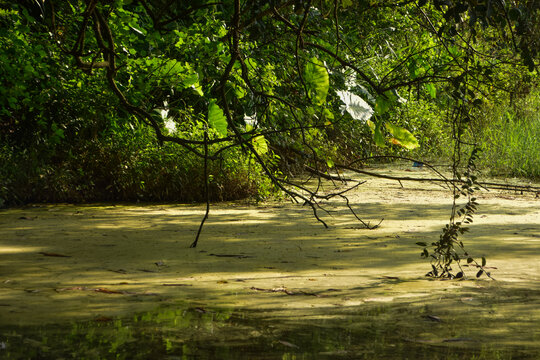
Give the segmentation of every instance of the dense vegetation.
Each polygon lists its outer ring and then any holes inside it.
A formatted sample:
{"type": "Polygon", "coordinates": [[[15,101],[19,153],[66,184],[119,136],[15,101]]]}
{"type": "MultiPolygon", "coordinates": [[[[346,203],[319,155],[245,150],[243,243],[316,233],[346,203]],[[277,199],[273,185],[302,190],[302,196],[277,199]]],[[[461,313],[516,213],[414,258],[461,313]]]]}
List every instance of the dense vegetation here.
{"type": "Polygon", "coordinates": [[[453,150],[452,126],[455,114],[472,124],[462,126],[468,139],[486,150],[481,160],[496,174],[539,176],[537,99],[534,59],[536,55],[538,5],[525,1],[501,7],[496,1],[426,2],[351,1],[181,2],[171,7],[158,1],[68,2],[31,1],[2,4],[1,19],[2,32],[1,177],[0,200],[7,205],[33,201],[145,200],[195,201],[204,199],[202,161],[204,133],[209,137],[211,192],[213,200],[267,195],[271,187],[263,179],[261,165],[278,186],[287,182],[278,173],[290,167],[297,171],[306,160],[323,173],[338,163],[375,155],[398,155],[417,147],[411,155],[420,158],[450,157],[453,150]]]}
{"type": "MultiPolygon", "coordinates": [[[[0,2],[0,77],[2,81],[0,101],[0,203],[8,205],[37,201],[145,200],[178,201],[224,200],[248,197],[263,198],[277,191],[312,207],[317,217],[318,200],[328,197],[291,180],[291,174],[306,170],[323,177],[379,156],[405,156],[425,160],[442,158],[453,163],[454,178],[464,179],[467,187],[454,190],[470,199],[458,215],[470,218],[476,205],[471,189],[477,176],[471,173],[479,164],[500,175],[540,177],[537,61],[540,35],[540,5],[535,1],[456,0],[404,1],[370,0],[175,1],[143,0],[83,0],[59,1],[0,2]]],[[[456,240],[460,227],[453,213],[447,239],[456,240]]]]}

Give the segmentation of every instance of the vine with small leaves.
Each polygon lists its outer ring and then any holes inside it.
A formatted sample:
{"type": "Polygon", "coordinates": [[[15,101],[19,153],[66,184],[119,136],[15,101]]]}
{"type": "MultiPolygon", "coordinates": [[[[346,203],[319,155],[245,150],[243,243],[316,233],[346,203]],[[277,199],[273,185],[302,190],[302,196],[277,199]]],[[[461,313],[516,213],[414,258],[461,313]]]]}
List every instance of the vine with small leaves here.
{"type": "Polygon", "coordinates": [[[478,278],[484,274],[491,279],[492,277],[486,266],[486,259],[482,256],[479,261],[469,254],[459,237],[469,231],[468,225],[473,224],[473,217],[477,209],[478,205],[476,197],[474,197],[475,191],[481,190],[477,179],[475,162],[478,158],[479,149],[474,147],[468,160],[466,170],[461,177],[460,173],[455,173],[463,185],[454,185],[454,201],[451,215],[449,223],[444,227],[438,241],[431,244],[433,248],[431,252],[428,249],[428,245],[424,242],[417,242],[416,244],[425,248],[420,255],[424,258],[430,258],[432,270],[427,273],[426,276],[437,278],[444,278],[457,279],[462,278],[466,275],[463,269],[462,261],[465,260],[468,267],[474,267],[478,269],[476,276],[478,278]],[[464,205],[460,206],[455,201],[462,197],[466,197],[467,201],[464,205]],[[452,266],[457,265],[458,270],[456,273],[452,266]]]}

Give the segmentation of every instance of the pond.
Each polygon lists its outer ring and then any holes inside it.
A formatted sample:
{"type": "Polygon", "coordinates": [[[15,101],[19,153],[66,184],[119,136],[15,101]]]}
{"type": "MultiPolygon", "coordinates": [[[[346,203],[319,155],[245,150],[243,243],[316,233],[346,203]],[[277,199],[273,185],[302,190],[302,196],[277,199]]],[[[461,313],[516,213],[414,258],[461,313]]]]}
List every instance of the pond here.
{"type": "MultiPolygon", "coordinates": [[[[59,325],[1,328],[3,358],[12,359],[188,359],[442,359],[538,359],[540,355],[540,345],[497,345],[489,330],[483,335],[480,327],[470,327],[469,322],[461,322],[459,318],[431,315],[426,306],[396,306],[388,305],[365,306],[352,310],[321,316],[308,315],[297,317],[282,317],[250,311],[244,312],[177,305],[134,315],[130,318],[113,318],[101,317],[90,321],[59,325]],[[448,338],[432,337],[436,334],[447,334],[448,338]]],[[[471,314],[476,320],[481,319],[477,314],[471,314]]],[[[489,324],[484,318],[480,323],[489,324]]],[[[499,322],[496,326],[505,326],[499,322]]]]}
{"type": "MultiPolygon", "coordinates": [[[[350,195],[351,205],[363,220],[382,224],[376,230],[365,230],[341,204],[326,202],[328,230],[314,220],[310,209],[285,203],[259,204],[226,203],[214,205],[197,249],[189,249],[205,207],[198,205],[143,204],[37,205],[0,211],[0,359],[433,359],[540,359],[540,202],[537,197],[506,192],[487,192],[477,195],[480,206],[470,232],[463,239],[470,253],[477,257],[486,255],[494,280],[476,279],[471,268],[464,280],[434,281],[424,277],[430,265],[420,258],[417,243],[436,240],[449,215],[451,194],[436,184],[401,184],[372,178],[350,195]]],[[[394,174],[408,174],[398,168],[394,174]]]]}

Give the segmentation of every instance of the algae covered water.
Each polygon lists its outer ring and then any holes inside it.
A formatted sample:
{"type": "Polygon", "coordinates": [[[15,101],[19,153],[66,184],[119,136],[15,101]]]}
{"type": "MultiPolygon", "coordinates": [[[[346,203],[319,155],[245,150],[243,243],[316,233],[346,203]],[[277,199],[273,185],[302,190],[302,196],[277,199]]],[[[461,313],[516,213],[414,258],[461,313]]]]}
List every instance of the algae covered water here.
{"type": "Polygon", "coordinates": [[[474,278],[475,269],[465,267],[465,279],[446,281],[427,279],[429,263],[422,259],[416,242],[429,242],[438,237],[451,209],[451,194],[434,184],[404,186],[379,179],[370,180],[348,197],[353,208],[366,221],[382,224],[372,231],[362,227],[346,209],[328,201],[327,230],[314,220],[310,209],[285,203],[254,205],[227,203],[214,206],[197,249],[189,249],[205,207],[197,205],[107,204],[79,205],[39,205],[0,211],[0,358],[27,359],[322,359],[539,359],[540,355],[540,205],[538,197],[504,192],[479,193],[480,206],[469,232],[463,239],[469,252],[476,257],[486,256],[494,280],[474,278]]]}
{"type": "MultiPolygon", "coordinates": [[[[411,304],[398,306],[381,304],[345,310],[341,313],[292,317],[258,313],[252,311],[244,312],[183,306],[172,306],[122,319],[97,318],[92,321],[37,327],[13,327],[9,329],[1,328],[3,358],[10,359],[244,359],[537,359],[540,355],[540,346],[536,345],[512,344],[503,345],[496,343],[489,330],[481,336],[481,329],[466,322],[451,323],[462,319],[433,315],[426,311],[429,307],[411,304]]],[[[490,323],[480,316],[475,318],[484,324],[490,323]]]]}

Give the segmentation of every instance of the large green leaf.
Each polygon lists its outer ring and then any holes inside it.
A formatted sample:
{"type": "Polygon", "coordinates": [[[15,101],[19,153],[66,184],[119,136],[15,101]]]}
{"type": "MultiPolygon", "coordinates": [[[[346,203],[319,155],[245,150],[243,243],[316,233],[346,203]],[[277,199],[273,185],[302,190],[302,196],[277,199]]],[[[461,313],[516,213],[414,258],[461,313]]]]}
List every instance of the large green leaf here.
{"type": "Polygon", "coordinates": [[[328,72],[322,61],[316,58],[311,58],[307,63],[305,67],[305,72],[304,76],[307,88],[308,88],[310,98],[311,98],[314,104],[318,105],[322,105],[326,100],[327,95],[329,88],[329,77],[328,72]]]}
{"type": "Polygon", "coordinates": [[[252,143],[253,147],[258,154],[262,155],[268,152],[268,146],[267,141],[262,134],[261,136],[257,136],[252,139],[252,143]]]}
{"type": "Polygon", "coordinates": [[[156,74],[160,75],[162,77],[168,77],[177,76],[181,74],[186,70],[182,63],[176,60],[167,60],[159,65],[159,67],[155,70],[156,74]]]}
{"type": "Polygon", "coordinates": [[[199,96],[203,96],[204,94],[200,85],[199,80],[199,76],[197,72],[191,72],[193,73],[188,73],[184,78],[182,82],[182,86],[180,86],[180,89],[190,88],[192,89],[194,93],[198,94],[199,96]]]}
{"type": "Polygon", "coordinates": [[[431,97],[431,98],[435,99],[437,91],[435,85],[430,83],[426,83],[425,86],[426,91],[428,92],[431,97]]]}
{"type": "Polygon", "coordinates": [[[199,78],[197,73],[195,72],[191,73],[186,74],[184,78],[182,83],[185,88],[196,85],[198,86],[199,82],[199,78]]]}
{"type": "Polygon", "coordinates": [[[377,115],[381,115],[385,113],[393,107],[396,103],[400,101],[399,94],[394,90],[390,90],[392,91],[387,91],[383,94],[381,94],[377,97],[375,107],[375,111],[377,115]]]}
{"type": "Polygon", "coordinates": [[[373,131],[374,133],[374,141],[377,146],[382,147],[386,147],[385,140],[384,136],[381,130],[381,126],[380,122],[377,122],[373,131]]]}
{"type": "Polygon", "coordinates": [[[376,145],[380,147],[386,147],[385,139],[383,134],[381,130],[381,125],[382,125],[380,121],[374,122],[371,120],[367,120],[366,122],[373,134],[373,138],[376,145]]]}
{"type": "Polygon", "coordinates": [[[394,137],[390,141],[395,144],[402,146],[408,149],[412,149],[416,148],[420,145],[417,140],[412,133],[411,133],[406,129],[393,124],[389,122],[386,122],[385,125],[389,133],[394,137]]]}
{"type": "Polygon", "coordinates": [[[223,136],[227,136],[227,121],[222,110],[216,103],[216,99],[211,99],[209,104],[208,111],[208,122],[211,128],[216,129],[219,134],[223,136]]]}

